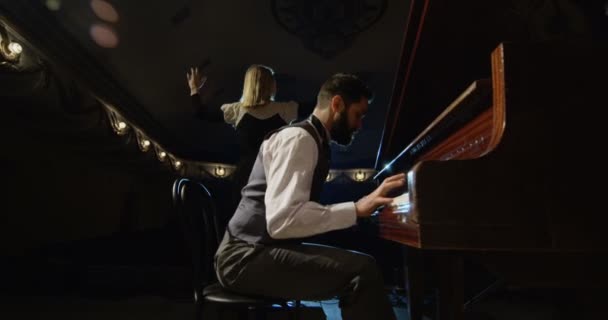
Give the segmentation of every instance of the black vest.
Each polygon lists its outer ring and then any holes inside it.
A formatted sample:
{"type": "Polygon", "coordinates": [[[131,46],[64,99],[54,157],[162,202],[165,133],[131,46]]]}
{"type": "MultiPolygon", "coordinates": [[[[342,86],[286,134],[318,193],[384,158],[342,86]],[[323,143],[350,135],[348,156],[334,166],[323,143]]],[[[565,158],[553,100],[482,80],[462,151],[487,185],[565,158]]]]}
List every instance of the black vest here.
{"type": "MultiPolygon", "coordinates": [[[[240,202],[233,216],[228,225],[228,232],[234,237],[252,243],[259,243],[270,244],[285,241],[271,238],[267,230],[264,197],[267,185],[266,178],[263,166],[263,156],[260,150],[251,172],[247,185],[243,188],[240,202]]],[[[324,126],[316,117],[312,116],[307,120],[283,127],[268,134],[266,138],[279,131],[289,127],[299,127],[305,130],[313,137],[317,144],[318,148],[318,160],[315,169],[310,194],[310,201],[318,202],[329,170],[330,150],[328,138],[324,126]]],[[[294,238],[287,241],[294,242],[294,238]]]]}

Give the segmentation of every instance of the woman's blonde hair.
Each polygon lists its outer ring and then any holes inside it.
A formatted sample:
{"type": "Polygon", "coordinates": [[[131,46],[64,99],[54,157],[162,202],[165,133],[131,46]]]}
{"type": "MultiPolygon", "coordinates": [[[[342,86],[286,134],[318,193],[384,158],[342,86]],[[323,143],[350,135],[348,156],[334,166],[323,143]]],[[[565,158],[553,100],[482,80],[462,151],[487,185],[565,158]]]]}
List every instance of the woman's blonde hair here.
{"type": "Polygon", "coordinates": [[[245,108],[252,108],[266,104],[273,100],[276,88],[274,76],[274,71],[269,67],[262,65],[251,65],[247,70],[245,74],[242,97],[241,98],[241,106],[245,108]]]}

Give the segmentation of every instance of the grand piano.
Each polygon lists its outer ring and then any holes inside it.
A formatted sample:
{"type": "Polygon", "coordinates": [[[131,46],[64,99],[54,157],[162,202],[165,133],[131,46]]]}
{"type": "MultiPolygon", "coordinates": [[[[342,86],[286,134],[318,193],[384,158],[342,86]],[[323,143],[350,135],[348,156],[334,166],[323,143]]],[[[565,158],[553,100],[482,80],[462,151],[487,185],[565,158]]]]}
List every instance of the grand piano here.
{"type": "Polygon", "coordinates": [[[591,7],[578,7],[566,1],[554,2],[554,15],[549,18],[516,1],[481,1],[413,0],[400,63],[377,162],[377,180],[398,172],[407,172],[407,185],[378,216],[380,237],[406,245],[406,273],[410,319],[421,319],[423,291],[430,286],[426,274],[431,273],[439,295],[437,319],[462,319],[467,304],[464,294],[464,261],[473,260],[483,265],[500,279],[501,284],[531,287],[605,287],[608,282],[605,272],[608,243],[604,236],[607,223],[604,197],[606,169],[601,159],[605,122],[599,115],[608,104],[605,76],[608,71],[608,53],[606,39],[597,37],[591,7]],[[536,24],[559,23],[555,34],[532,29],[536,24]],[[577,18],[587,22],[588,29],[578,29],[577,18]],[[518,16],[516,8],[525,13],[526,20],[518,16]]]}

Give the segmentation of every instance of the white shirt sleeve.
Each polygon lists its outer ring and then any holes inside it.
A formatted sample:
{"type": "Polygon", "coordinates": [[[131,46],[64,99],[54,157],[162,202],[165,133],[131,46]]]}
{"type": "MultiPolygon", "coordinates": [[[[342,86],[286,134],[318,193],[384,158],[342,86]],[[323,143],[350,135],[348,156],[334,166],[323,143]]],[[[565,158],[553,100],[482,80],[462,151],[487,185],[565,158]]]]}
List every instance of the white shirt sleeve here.
{"type": "Polygon", "coordinates": [[[317,163],[318,153],[317,145],[314,139],[305,129],[293,127],[282,130],[268,139],[262,146],[263,160],[267,183],[265,198],[267,229],[270,236],[275,239],[302,238],[334,230],[347,228],[356,224],[356,211],[354,202],[348,202],[324,206],[310,200],[310,192],[315,168],[317,163]]]}
{"type": "Polygon", "coordinates": [[[228,124],[230,124],[234,125],[235,124],[238,117],[237,111],[238,105],[239,104],[231,103],[229,104],[223,104],[220,109],[223,111],[224,121],[228,124]]]}

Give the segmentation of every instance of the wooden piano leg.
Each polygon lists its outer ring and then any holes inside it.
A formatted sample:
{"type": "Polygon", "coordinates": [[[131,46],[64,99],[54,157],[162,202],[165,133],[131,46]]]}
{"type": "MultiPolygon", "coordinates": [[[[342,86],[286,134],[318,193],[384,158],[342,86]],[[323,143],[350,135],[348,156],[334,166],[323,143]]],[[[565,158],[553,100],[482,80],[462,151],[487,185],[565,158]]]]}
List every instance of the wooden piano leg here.
{"type": "Polygon", "coordinates": [[[411,247],[405,247],[404,250],[406,251],[404,255],[405,259],[405,270],[406,288],[407,292],[406,294],[409,317],[410,320],[422,320],[423,312],[424,288],[424,278],[425,276],[422,251],[411,247]]]}
{"type": "Polygon", "coordinates": [[[463,258],[461,255],[450,253],[439,253],[437,257],[438,281],[438,285],[437,320],[460,320],[464,319],[464,273],[463,258]]]}

